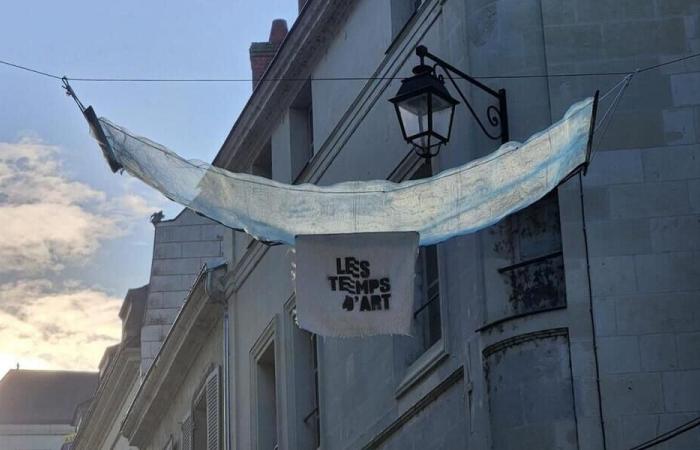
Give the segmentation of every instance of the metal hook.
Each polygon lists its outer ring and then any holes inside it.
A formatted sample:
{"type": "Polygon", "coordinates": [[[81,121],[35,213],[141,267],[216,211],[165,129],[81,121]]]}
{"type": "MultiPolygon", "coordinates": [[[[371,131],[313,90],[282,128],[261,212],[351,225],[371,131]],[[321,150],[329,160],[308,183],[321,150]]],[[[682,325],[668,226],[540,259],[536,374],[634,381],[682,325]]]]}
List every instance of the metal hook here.
{"type": "Polygon", "coordinates": [[[78,98],[73,89],[70,85],[67,77],[63,76],[61,79],[63,84],[63,86],[66,91],[66,95],[72,97],[73,99],[76,103],[81,111],[82,112],[84,112],[86,108],[84,106],[78,98]]]}

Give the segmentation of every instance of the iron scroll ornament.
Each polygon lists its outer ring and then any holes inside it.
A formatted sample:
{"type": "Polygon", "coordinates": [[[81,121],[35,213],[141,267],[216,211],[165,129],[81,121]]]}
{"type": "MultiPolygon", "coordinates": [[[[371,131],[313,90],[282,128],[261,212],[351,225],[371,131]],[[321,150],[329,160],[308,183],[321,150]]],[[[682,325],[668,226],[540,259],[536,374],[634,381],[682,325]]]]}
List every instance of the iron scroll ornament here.
{"type": "MultiPolygon", "coordinates": [[[[477,123],[484,134],[492,140],[501,140],[503,144],[509,141],[508,130],[508,125],[507,118],[502,110],[505,104],[505,90],[502,89],[496,92],[485,91],[488,93],[496,96],[499,101],[499,106],[493,105],[489,105],[486,109],[486,116],[489,124],[495,128],[500,128],[500,134],[494,134],[488,130],[473,107],[456,82],[450,71],[441,65],[437,64],[433,67],[440,67],[445,73],[453,86],[477,123]]],[[[465,74],[461,74],[463,78],[467,79],[465,74]]]]}
{"type": "Polygon", "coordinates": [[[421,45],[415,51],[420,60],[420,64],[413,68],[413,76],[403,79],[402,84],[395,97],[389,100],[394,104],[404,139],[413,146],[413,151],[421,157],[428,159],[437,155],[443,145],[447,144],[450,138],[455,108],[459,103],[444,86],[446,76],[483,132],[489,139],[500,140],[503,145],[510,140],[508,122],[506,95],[505,89],[494,90],[428,51],[426,47],[421,45]],[[456,78],[466,81],[497,100],[497,104],[488,105],[485,111],[486,119],[480,116],[457,83],[456,78]],[[449,115],[449,127],[445,127],[446,108],[449,115]],[[440,115],[440,122],[436,122],[438,111],[440,115]]]}

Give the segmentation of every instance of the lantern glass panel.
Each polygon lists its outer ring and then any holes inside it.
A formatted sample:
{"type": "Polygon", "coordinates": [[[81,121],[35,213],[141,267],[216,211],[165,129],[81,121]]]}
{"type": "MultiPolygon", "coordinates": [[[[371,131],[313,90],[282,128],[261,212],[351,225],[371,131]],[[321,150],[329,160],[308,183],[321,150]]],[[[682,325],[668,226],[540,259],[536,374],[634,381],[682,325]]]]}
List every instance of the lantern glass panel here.
{"type": "Polygon", "coordinates": [[[433,112],[433,116],[432,131],[439,136],[444,139],[448,139],[450,135],[451,119],[452,119],[453,107],[439,110],[433,112]]]}
{"type": "Polygon", "coordinates": [[[429,96],[426,92],[417,96],[399,102],[398,107],[401,118],[407,139],[411,139],[415,135],[428,131],[428,109],[429,96]]]}

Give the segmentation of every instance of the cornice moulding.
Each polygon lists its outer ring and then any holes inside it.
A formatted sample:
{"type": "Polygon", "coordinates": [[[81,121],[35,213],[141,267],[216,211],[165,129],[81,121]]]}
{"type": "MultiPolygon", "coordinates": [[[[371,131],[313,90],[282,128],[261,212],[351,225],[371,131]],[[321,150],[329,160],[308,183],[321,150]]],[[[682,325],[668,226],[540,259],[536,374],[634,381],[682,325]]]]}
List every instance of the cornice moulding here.
{"type": "MultiPolygon", "coordinates": [[[[158,423],[171,404],[173,392],[177,392],[180,386],[184,382],[188,369],[197,357],[199,349],[213,329],[219,324],[222,305],[209,301],[205,291],[205,284],[207,271],[203,270],[197,278],[159,352],[143,380],[138,392],[122,424],[121,432],[129,441],[131,445],[140,448],[146,448],[158,423]]],[[[214,270],[221,273],[226,269],[222,267],[214,270]]]]}
{"type": "Polygon", "coordinates": [[[298,91],[310,76],[313,64],[340,28],[355,2],[351,0],[336,0],[330,1],[310,0],[307,4],[287,35],[276,55],[255,89],[214,160],[213,165],[235,171],[243,171],[249,168],[272,131],[279,117],[290,105],[298,91]],[[300,81],[287,81],[292,79],[300,81]]]}
{"type": "Polygon", "coordinates": [[[74,449],[79,450],[92,450],[100,447],[122,407],[131,386],[138,381],[138,369],[140,361],[140,349],[132,347],[121,347],[118,352],[108,372],[100,382],[95,398],[74,440],[74,449]]]}

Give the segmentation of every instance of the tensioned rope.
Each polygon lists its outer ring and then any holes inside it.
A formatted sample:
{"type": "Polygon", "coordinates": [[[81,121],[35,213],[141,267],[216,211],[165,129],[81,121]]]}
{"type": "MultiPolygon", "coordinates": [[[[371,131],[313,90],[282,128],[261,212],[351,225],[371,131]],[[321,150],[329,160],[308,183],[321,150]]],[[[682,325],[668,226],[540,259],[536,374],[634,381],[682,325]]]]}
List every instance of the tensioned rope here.
{"type": "MultiPolygon", "coordinates": [[[[578,184],[581,214],[582,230],[582,234],[585,252],[587,281],[588,285],[589,312],[592,329],[593,347],[595,366],[598,406],[598,412],[600,416],[601,424],[601,434],[603,449],[607,449],[607,441],[605,425],[603,418],[602,401],[602,395],[600,383],[600,374],[598,354],[598,346],[596,336],[596,331],[595,316],[593,310],[592,283],[591,276],[589,247],[586,220],[583,181],[582,171],[578,171],[578,184]]],[[[618,91],[610,105],[600,120],[600,131],[594,133],[594,147],[591,151],[590,159],[587,164],[591,164],[596,153],[597,146],[601,144],[610,122],[609,118],[613,115],[625,91],[632,79],[634,74],[628,74],[599,99],[603,101],[616,90],[618,91]]]]}
{"type": "Polygon", "coordinates": [[[683,433],[700,426],[700,416],[699,416],[677,427],[659,435],[649,440],[628,450],[645,450],[667,441],[683,433]]]}
{"type": "MultiPolygon", "coordinates": [[[[252,82],[252,78],[159,78],[137,77],[74,77],[62,76],[5,60],[0,60],[0,64],[16,69],[59,80],[66,79],[70,81],[87,82],[159,83],[195,83],[240,82],[252,82]]],[[[700,57],[700,52],[634,70],[623,72],[618,71],[606,72],[591,72],[548,74],[506,75],[474,76],[478,79],[517,79],[575,77],[610,76],[627,76],[634,73],[640,73],[688,60],[693,58],[700,57]]],[[[354,81],[403,79],[399,77],[359,77],[348,76],[344,77],[328,77],[306,78],[285,77],[279,78],[263,78],[258,82],[287,81],[293,82],[304,81],[354,81]]]]}

